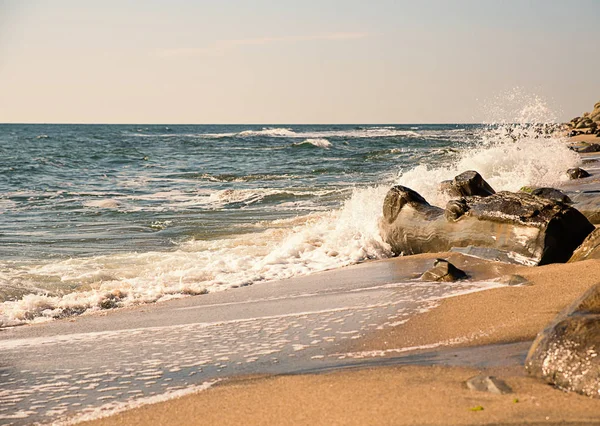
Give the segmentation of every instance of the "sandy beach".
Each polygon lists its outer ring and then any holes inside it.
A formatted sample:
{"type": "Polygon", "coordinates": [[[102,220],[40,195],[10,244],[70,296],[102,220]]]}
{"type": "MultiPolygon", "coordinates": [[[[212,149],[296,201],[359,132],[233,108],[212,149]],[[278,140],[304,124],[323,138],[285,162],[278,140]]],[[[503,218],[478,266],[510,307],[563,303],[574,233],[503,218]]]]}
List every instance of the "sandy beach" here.
{"type": "MultiPolygon", "coordinates": [[[[527,376],[522,366],[510,362],[507,366],[484,369],[457,367],[423,366],[384,367],[317,374],[237,379],[223,382],[211,389],[178,399],[143,407],[88,423],[93,425],[148,424],[174,425],[181,424],[428,424],[597,424],[600,417],[600,400],[560,391],[536,379],[527,376]],[[503,378],[513,388],[514,394],[498,395],[468,390],[464,383],[466,379],[481,373],[503,378]]],[[[507,342],[530,341],[551,319],[600,278],[600,261],[591,260],[578,263],[531,268],[516,267],[514,271],[530,280],[531,285],[499,288],[443,300],[438,307],[388,331],[372,335],[352,347],[357,351],[373,351],[374,355],[391,355],[404,348],[443,342],[445,347],[482,345],[507,342]]]]}
{"type": "MultiPolygon", "coordinates": [[[[310,374],[231,378],[199,393],[131,410],[109,417],[86,423],[91,425],[192,424],[402,424],[460,424],[540,424],[591,425],[600,423],[600,400],[564,392],[528,375],[522,365],[524,353],[514,354],[514,358],[490,367],[446,365],[407,365],[341,369],[310,374]],[[512,388],[513,393],[501,395],[469,390],[464,381],[479,374],[491,375],[501,378],[512,388]]],[[[350,343],[344,348],[355,357],[377,359],[405,353],[420,354],[442,346],[442,353],[456,347],[477,348],[520,342],[526,347],[551,320],[600,279],[600,261],[592,260],[581,262],[531,267],[502,264],[479,264],[470,258],[453,253],[437,254],[449,260],[460,268],[475,273],[480,280],[517,274],[527,279],[525,285],[509,286],[443,299],[439,305],[399,325],[378,330],[350,343]]],[[[594,136],[585,135],[570,139],[572,143],[594,142],[594,136]]],[[[393,265],[407,259],[390,259],[381,262],[393,265]]],[[[468,352],[449,356],[468,358],[468,352]]],[[[417,255],[414,259],[431,257],[427,255],[417,255]]]]}

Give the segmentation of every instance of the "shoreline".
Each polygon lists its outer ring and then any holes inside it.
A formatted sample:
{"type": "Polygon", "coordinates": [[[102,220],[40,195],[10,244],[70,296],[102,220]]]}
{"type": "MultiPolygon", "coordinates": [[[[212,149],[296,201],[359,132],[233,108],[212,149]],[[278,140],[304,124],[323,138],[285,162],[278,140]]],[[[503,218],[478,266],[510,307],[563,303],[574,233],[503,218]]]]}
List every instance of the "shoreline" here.
{"type": "Polygon", "coordinates": [[[81,424],[99,426],[126,424],[131,425],[154,423],[164,425],[189,424],[333,424],[363,424],[373,422],[386,424],[596,424],[600,411],[600,401],[572,393],[566,393],[526,374],[522,366],[523,350],[515,346],[505,354],[506,362],[486,367],[478,367],[469,354],[488,348],[495,350],[495,345],[521,341],[524,348],[553,317],[595,283],[600,275],[600,260],[590,260],[570,264],[555,264],[538,267],[516,267],[514,271],[529,279],[532,285],[497,288],[443,299],[438,306],[390,330],[376,332],[350,346],[357,353],[357,359],[388,360],[401,365],[353,366],[348,369],[334,368],[330,370],[257,377],[232,377],[202,392],[130,410],[81,424]],[[479,374],[493,375],[505,381],[515,392],[506,396],[468,390],[464,380],[479,374]],[[405,352],[401,350],[420,345],[424,347],[444,342],[437,353],[450,354],[438,365],[420,359],[419,355],[430,355],[432,348],[405,352]],[[391,360],[390,356],[400,354],[414,357],[391,360]],[[453,349],[463,347],[465,351],[453,354],[453,349]],[[484,407],[480,413],[471,410],[478,406],[484,407]],[[405,359],[413,360],[407,365],[400,363],[405,359]]]}
{"type": "MultiPolygon", "coordinates": [[[[211,419],[222,424],[308,423],[329,424],[335,421],[346,424],[371,422],[401,424],[425,423],[429,424],[512,423],[552,424],[557,420],[585,424],[600,416],[600,401],[562,392],[526,375],[522,365],[526,349],[535,337],[556,315],[596,282],[595,277],[600,277],[600,260],[532,267],[488,261],[453,253],[432,253],[374,261],[287,280],[270,282],[226,292],[110,311],[6,330],[0,334],[0,346],[29,345],[36,342],[53,345],[83,339],[125,338],[152,329],[176,334],[195,325],[211,325],[230,324],[235,328],[249,321],[289,317],[302,318],[315,313],[353,309],[348,303],[361,294],[373,293],[379,303],[395,295],[394,283],[413,280],[430,267],[435,257],[445,258],[470,275],[472,281],[487,282],[516,273],[529,280],[525,285],[482,288],[445,297],[403,321],[378,318],[379,326],[327,346],[329,352],[311,357],[312,353],[288,360],[285,367],[260,370],[229,368],[217,384],[199,393],[187,394],[194,389],[204,389],[203,383],[193,382],[179,392],[164,392],[139,400],[149,405],[124,406],[125,411],[95,420],[89,424],[149,424],[193,424],[211,419]],[[502,377],[516,392],[510,395],[495,395],[467,390],[463,381],[481,372],[502,377]],[[285,287],[284,298],[293,304],[275,308],[275,317],[263,312],[264,306],[239,301],[249,296],[275,306],[282,300],[280,290],[285,287]],[[395,405],[410,408],[399,418],[398,413],[373,417],[368,413],[395,405]],[[317,308],[304,308],[304,303],[317,294],[325,283],[326,289],[313,303],[317,308]],[[217,310],[215,320],[204,319],[206,306],[217,310]],[[311,410],[292,404],[294,400],[302,400],[311,410]],[[232,311],[218,311],[228,305],[240,305],[232,311]],[[318,389],[322,398],[313,399],[311,389],[318,389]],[[164,396],[175,397],[183,394],[187,396],[159,402],[164,396]],[[248,395],[263,395],[250,404],[248,395]],[[483,413],[475,413],[471,408],[483,406],[483,413]],[[252,404],[262,406],[265,410],[252,410],[252,404]],[[385,394],[384,389],[396,389],[394,394],[385,394]],[[371,398],[370,393],[380,395],[379,400],[371,398]],[[235,401],[244,401],[243,410],[235,401]],[[356,413],[356,405],[364,407],[356,413]]],[[[566,185],[570,189],[585,186],[585,182],[576,181],[566,185]]],[[[68,424],[89,418],[65,418],[68,424]]],[[[105,389],[119,389],[110,381],[105,389]]],[[[444,287],[445,283],[432,283],[432,287],[444,287]]],[[[186,354],[195,355],[188,345],[186,354]]],[[[343,315],[331,323],[345,320],[343,315]]],[[[293,319],[293,327],[302,325],[293,319]]]]}
{"type": "MultiPolygon", "coordinates": [[[[163,425],[212,423],[229,424],[295,424],[299,423],[322,424],[362,424],[375,422],[384,424],[594,424],[600,414],[600,401],[556,389],[537,379],[528,376],[513,349],[514,359],[505,365],[493,367],[423,365],[362,367],[296,375],[278,375],[259,378],[237,377],[199,393],[135,409],[86,423],[90,425],[143,424],[150,420],[163,425]],[[498,395],[468,390],[464,381],[480,373],[499,376],[514,390],[512,395],[498,395]]],[[[493,274],[497,277],[507,274],[519,274],[529,281],[527,285],[502,287],[443,299],[437,306],[397,326],[376,331],[348,345],[347,349],[359,358],[387,359],[395,354],[420,355],[442,345],[442,352],[458,348],[493,348],[497,345],[519,342],[526,346],[556,315],[597,282],[600,272],[600,261],[589,260],[582,262],[531,267],[513,265],[493,274]]],[[[595,135],[584,135],[569,139],[570,143],[594,143],[595,135]]],[[[465,258],[452,254],[445,255],[460,268],[465,268],[465,258]]],[[[390,259],[381,262],[394,262],[390,259]]]]}

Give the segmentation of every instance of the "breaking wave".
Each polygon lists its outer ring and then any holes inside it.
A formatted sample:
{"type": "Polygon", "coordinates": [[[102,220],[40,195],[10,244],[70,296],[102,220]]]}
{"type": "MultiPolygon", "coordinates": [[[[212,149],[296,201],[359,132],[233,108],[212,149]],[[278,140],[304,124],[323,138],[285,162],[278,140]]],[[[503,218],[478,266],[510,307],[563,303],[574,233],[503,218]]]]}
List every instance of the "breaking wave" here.
{"type": "Polygon", "coordinates": [[[310,139],[306,139],[303,141],[298,143],[294,143],[294,146],[311,145],[320,148],[329,148],[332,146],[331,142],[324,138],[311,139],[309,138],[310,139]]]}
{"type": "MultiPolygon", "coordinates": [[[[336,268],[370,259],[384,258],[392,255],[390,248],[380,237],[377,224],[381,211],[380,206],[388,187],[356,189],[341,209],[277,222],[264,232],[238,235],[231,238],[208,241],[190,241],[181,245],[177,251],[165,252],[131,253],[67,260],[42,264],[0,269],[0,281],[18,282],[21,288],[35,288],[41,278],[76,290],[68,294],[28,294],[17,300],[6,301],[0,305],[0,326],[10,326],[32,321],[43,321],[85,312],[152,302],[242,286],[261,281],[286,278],[336,268]]],[[[251,197],[234,193],[221,195],[223,202],[253,202],[251,197]]]]}

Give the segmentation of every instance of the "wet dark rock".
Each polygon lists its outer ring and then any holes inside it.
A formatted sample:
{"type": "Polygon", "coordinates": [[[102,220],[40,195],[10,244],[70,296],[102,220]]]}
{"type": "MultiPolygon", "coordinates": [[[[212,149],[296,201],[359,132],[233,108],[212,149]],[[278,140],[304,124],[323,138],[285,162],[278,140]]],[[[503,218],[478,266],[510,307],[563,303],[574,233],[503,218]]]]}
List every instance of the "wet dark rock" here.
{"type": "Polygon", "coordinates": [[[588,144],[582,147],[576,148],[576,152],[581,153],[591,153],[600,152],[600,144],[592,143],[593,144],[588,144]]]}
{"type": "Polygon", "coordinates": [[[446,208],[444,214],[448,221],[456,221],[466,213],[470,208],[468,204],[465,199],[455,199],[457,200],[452,200],[447,203],[446,208]]]}
{"type": "Polygon", "coordinates": [[[495,194],[494,190],[483,178],[477,171],[467,171],[457,175],[452,181],[443,181],[440,185],[440,190],[452,196],[460,197],[467,196],[483,196],[483,197],[495,194]]]}
{"type": "Polygon", "coordinates": [[[572,256],[569,260],[570,264],[572,262],[581,261],[589,259],[600,259],[600,228],[596,228],[589,234],[583,242],[574,252],[572,256]]]}
{"type": "Polygon", "coordinates": [[[564,203],[572,203],[572,200],[565,194],[559,190],[552,188],[548,188],[545,187],[541,188],[537,188],[531,191],[532,195],[551,200],[564,203]]]}
{"type": "Polygon", "coordinates": [[[576,168],[572,168],[567,170],[567,172],[566,172],[570,179],[579,179],[589,177],[590,175],[588,172],[578,167],[576,168]]]}
{"type": "Polygon", "coordinates": [[[525,364],[528,373],[536,377],[541,378],[563,390],[575,392],[600,399],[600,284],[596,284],[571,306],[558,315],[556,319],[537,336],[529,351],[525,364]]]}
{"type": "Polygon", "coordinates": [[[494,376],[478,375],[467,380],[466,383],[467,387],[471,390],[483,392],[487,392],[495,394],[508,394],[512,393],[512,389],[502,380],[497,378],[494,376]]]}
{"type": "Polygon", "coordinates": [[[443,252],[455,248],[471,246],[496,249],[530,264],[544,264],[558,262],[566,262],[594,227],[580,212],[562,203],[523,193],[500,192],[486,197],[466,197],[450,201],[445,209],[430,205],[426,200],[413,190],[402,186],[396,186],[391,189],[385,197],[380,227],[383,237],[397,254],[414,254],[430,252],[443,252]]]}
{"type": "Polygon", "coordinates": [[[451,282],[467,278],[467,274],[463,271],[458,268],[448,261],[444,259],[436,259],[434,263],[434,267],[426,272],[421,276],[421,280],[428,281],[451,282]]]}

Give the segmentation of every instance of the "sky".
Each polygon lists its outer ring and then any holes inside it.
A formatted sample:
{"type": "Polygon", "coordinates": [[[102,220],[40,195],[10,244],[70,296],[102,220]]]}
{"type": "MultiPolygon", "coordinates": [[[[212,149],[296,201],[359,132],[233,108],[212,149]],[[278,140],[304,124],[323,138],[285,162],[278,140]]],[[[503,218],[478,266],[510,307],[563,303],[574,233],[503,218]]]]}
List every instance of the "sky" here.
{"type": "Polygon", "coordinates": [[[164,0],[81,1],[77,0],[0,0],[0,122],[37,123],[253,123],[257,124],[306,123],[452,123],[491,121],[507,97],[514,100],[514,92],[527,99],[536,96],[544,100],[555,117],[562,122],[589,110],[600,100],[600,24],[600,0],[551,1],[503,0],[336,1],[324,0],[222,0],[218,1],[164,0]]]}

